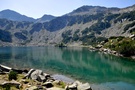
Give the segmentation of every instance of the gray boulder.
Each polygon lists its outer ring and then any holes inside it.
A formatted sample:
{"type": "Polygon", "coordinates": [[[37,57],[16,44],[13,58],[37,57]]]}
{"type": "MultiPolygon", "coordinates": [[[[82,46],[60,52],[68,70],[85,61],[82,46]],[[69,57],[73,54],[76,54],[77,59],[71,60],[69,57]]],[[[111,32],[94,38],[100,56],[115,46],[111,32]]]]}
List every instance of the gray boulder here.
{"type": "Polygon", "coordinates": [[[79,90],[77,89],[77,85],[78,84],[74,83],[70,85],[67,85],[65,88],[65,90],[79,90]]]}
{"type": "Polygon", "coordinates": [[[11,71],[12,68],[5,66],[0,64],[0,71],[3,72],[7,72],[11,71]]]}
{"type": "Polygon", "coordinates": [[[73,84],[69,85],[68,84],[65,88],[65,90],[92,90],[90,85],[88,84],[90,83],[86,83],[84,84],[78,81],[75,81],[73,84]]]}
{"type": "Polygon", "coordinates": [[[77,86],[78,90],[92,90],[90,85],[88,84],[90,83],[84,83],[86,84],[81,84],[77,86]]]}
{"type": "Polygon", "coordinates": [[[28,79],[36,80],[40,82],[44,82],[51,76],[49,74],[43,73],[43,71],[42,70],[38,70],[32,69],[26,74],[25,78],[30,78],[28,79]]]}
{"type": "Polygon", "coordinates": [[[32,86],[28,88],[25,89],[28,90],[38,90],[38,87],[36,86],[32,86]]]}
{"type": "Polygon", "coordinates": [[[26,76],[30,79],[36,80],[37,79],[39,75],[43,75],[43,74],[42,70],[37,70],[31,69],[26,76]]]}
{"type": "Polygon", "coordinates": [[[43,75],[38,75],[36,80],[40,82],[45,82],[46,80],[45,76],[43,75]]]}
{"type": "Polygon", "coordinates": [[[8,72],[13,71],[19,73],[17,74],[28,73],[28,70],[25,69],[23,70],[11,68],[7,66],[3,65],[0,64],[0,73],[10,73],[8,72]]]}
{"type": "Polygon", "coordinates": [[[13,86],[19,89],[19,88],[21,84],[18,82],[14,80],[10,81],[6,81],[0,84],[0,86],[7,86],[5,85],[13,86]]]}
{"type": "Polygon", "coordinates": [[[27,90],[45,90],[47,89],[41,86],[31,86],[31,87],[24,89],[27,90]]]}

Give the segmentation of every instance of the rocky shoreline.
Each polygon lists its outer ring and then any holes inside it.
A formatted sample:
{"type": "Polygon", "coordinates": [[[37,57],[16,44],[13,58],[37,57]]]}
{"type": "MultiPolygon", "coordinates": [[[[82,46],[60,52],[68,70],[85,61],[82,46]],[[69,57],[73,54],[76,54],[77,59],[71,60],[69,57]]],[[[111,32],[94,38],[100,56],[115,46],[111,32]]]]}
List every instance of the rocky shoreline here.
{"type": "Polygon", "coordinates": [[[24,69],[22,70],[16,69],[2,65],[0,63],[0,90],[30,90],[92,90],[92,89],[89,83],[83,83],[79,81],[74,81],[70,79],[63,76],[57,75],[52,75],[45,73],[41,70],[37,69],[28,69],[30,70],[24,69]],[[17,78],[14,78],[15,77],[17,78]],[[58,79],[59,78],[61,79],[58,79]]]}
{"type": "MultiPolygon", "coordinates": [[[[124,56],[116,51],[106,48],[101,47],[103,46],[99,46],[93,47],[94,46],[90,46],[88,47],[90,51],[98,51],[102,52],[106,54],[109,54],[122,57],[126,57],[125,56],[124,56]]],[[[134,59],[135,61],[135,56],[130,56],[132,57],[127,57],[128,58],[134,59]]]]}

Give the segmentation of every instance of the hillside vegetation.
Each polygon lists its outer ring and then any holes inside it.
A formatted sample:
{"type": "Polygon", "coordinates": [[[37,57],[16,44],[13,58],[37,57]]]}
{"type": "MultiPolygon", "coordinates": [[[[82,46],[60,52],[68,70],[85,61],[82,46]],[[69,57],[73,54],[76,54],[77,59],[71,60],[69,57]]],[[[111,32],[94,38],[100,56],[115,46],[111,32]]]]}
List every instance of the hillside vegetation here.
{"type": "Polygon", "coordinates": [[[104,45],[104,48],[108,48],[112,50],[114,50],[123,55],[127,57],[132,56],[134,56],[135,54],[135,39],[133,38],[125,37],[127,38],[123,37],[119,36],[121,37],[110,37],[108,41],[108,43],[107,41],[104,45]]]}

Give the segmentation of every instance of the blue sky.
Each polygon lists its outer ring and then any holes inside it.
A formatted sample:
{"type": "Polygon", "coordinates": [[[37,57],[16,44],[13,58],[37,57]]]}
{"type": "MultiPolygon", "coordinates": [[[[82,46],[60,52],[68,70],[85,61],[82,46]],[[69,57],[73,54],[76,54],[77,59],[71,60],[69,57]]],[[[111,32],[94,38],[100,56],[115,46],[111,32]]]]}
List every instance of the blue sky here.
{"type": "Polygon", "coordinates": [[[45,14],[50,14],[56,16],[60,16],[70,12],[84,5],[100,6],[111,7],[117,7],[122,8],[133,5],[134,3],[135,5],[135,0],[0,0],[0,11],[4,10],[5,9],[10,9],[18,12],[24,15],[26,15],[30,17],[37,18],[38,18],[44,15],[45,14]]]}

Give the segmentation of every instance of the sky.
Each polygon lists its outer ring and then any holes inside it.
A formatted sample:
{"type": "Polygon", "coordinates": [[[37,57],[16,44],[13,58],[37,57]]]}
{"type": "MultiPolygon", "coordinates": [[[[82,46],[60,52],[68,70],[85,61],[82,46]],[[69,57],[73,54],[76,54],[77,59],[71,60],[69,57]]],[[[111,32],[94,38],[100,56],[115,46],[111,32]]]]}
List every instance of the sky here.
{"type": "Polygon", "coordinates": [[[31,17],[35,18],[39,18],[43,16],[45,14],[57,16],[60,16],[68,13],[84,5],[100,6],[111,7],[117,7],[122,8],[130,6],[135,4],[135,0],[0,0],[0,11],[7,9],[13,10],[20,13],[21,14],[31,17]]]}

